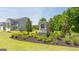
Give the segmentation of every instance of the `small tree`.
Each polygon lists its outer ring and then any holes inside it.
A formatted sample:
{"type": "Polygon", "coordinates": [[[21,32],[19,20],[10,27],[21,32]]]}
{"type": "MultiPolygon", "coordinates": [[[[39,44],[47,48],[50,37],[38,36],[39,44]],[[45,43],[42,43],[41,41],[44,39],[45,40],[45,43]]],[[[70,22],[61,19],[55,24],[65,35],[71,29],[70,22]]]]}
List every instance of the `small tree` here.
{"type": "Polygon", "coordinates": [[[70,35],[71,35],[70,31],[71,27],[70,20],[68,17],[65,17],[64,23],[62,24],[61,33],[62,31],[62,36],[64,36],[68,33],[70,35]]]}
{"type": "Polygon", "coordinates": [[[52,27],[54,27],[53,23],[53,19],[51,17],[48,24],[49,24],[49,30],[50,32],[54,32],[54,28],[52,27]]]}
{"type": "Polygon", "coordinates": [[[32,23],[28,17],[27,19],[26,28],[27,32],[32,32],[32,23]]]}
{"type": "Polygon", "coordinates": [[[46,19],[45,18],[41,18],[40,21],[46,21],[46,19]]]}

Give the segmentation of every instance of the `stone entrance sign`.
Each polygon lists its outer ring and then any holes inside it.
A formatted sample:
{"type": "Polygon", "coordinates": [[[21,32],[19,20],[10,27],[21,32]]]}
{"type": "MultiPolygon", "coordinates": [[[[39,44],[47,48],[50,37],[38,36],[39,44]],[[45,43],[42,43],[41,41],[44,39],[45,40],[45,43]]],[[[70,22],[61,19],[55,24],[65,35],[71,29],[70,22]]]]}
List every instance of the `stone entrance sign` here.
{"type": "Polygon", "coordinates": [[[39,32],[42,33],[46,33],[47,31],[47,23],[45,22],[41,22],[39,25],[39,32]]]}
{"type": "Polygon", "coordinates": [[[42,34],[40,35],[44,34],[48,36],[49,34],[48,27],[48,23],[45,21],[40,21],[39,24],[39,34],[42,34]]]}

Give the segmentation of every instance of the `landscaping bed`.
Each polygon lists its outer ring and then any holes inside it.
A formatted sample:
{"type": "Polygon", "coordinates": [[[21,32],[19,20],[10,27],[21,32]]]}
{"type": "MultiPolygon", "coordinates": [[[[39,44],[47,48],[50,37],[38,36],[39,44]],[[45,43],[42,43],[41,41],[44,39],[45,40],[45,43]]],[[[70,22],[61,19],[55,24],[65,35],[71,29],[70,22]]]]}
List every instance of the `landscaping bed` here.
{"type": "Polygon", "coordinates": [[[48,37],[44,36],[40,36],[36,33],[29,33],[22,32],[18,33],[13,33],[11,37],[11,38],[23,41],[33,42],[38,43],[46,44],[53,45],[57,45],[66,46],[75,47],[79,47],[79,40],[78,39],[79,37],[74,36],[68,37],[69,36],[62,38],[64,37],[59,36],[61,35],[57,33],[52,34],[48,37]]]}

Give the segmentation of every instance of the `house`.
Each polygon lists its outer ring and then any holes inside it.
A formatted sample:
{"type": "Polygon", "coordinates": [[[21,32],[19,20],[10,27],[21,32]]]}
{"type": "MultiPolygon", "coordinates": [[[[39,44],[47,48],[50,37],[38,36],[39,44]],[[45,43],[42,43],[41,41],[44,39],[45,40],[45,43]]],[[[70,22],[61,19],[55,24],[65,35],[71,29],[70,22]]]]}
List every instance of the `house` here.
{"type": "Polygon", "coordinates": [[[1,31],[5,30],[5,26],[4,28],[5,22],[0,22],[0,29],[1,31]]]}
{"type": "Polygon", "coordinates": [[[4,31],[2,30],[7,31],[12,31],[10,30],[14,31],[12,30],[18,30],[25,31],[26,29],[27,19],[29,18],[26,17],[21,18],[15,19],[9,18],[4,22],[0,22],[0,30],[4,31]]]}
{"type": "Polygon", "coordinates": [[[20,18],[16,20],[16,30],[24,30],[22,31],[26,30],[27,19],[29,18],[26,17],[22,17],[24,18],[20,18]]]}

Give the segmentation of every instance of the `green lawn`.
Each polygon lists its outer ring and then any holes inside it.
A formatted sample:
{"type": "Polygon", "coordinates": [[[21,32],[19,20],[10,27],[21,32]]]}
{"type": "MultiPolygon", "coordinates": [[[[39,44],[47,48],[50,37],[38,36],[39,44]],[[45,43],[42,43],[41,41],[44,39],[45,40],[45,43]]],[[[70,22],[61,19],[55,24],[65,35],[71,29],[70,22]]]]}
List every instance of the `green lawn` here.
{"type": "Polygon", "coordinates": [[[5,32],[0,32],[0,49],[2,49],[3,48],[8,50],[9,51],[28,51],[26,50],[35,51],[56,51],[54,50],[59,51],[78,51],[79,49],[79,48],[70,47],[62,46],[49,45],[45,44],[41,44],[37,43],[27,42],[16,40],[11,39],[8,37],[12,34],[11,33],[5,32]]]}

